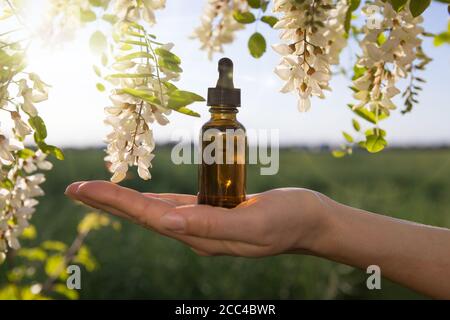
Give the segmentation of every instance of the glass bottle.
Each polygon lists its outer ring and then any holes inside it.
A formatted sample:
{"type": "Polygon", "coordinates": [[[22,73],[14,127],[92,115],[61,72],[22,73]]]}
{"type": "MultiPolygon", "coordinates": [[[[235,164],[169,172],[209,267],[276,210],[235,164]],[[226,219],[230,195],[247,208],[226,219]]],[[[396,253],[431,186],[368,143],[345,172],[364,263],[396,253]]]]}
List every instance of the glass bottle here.
{"type": "Polygon", "coordinates": [[[198,203],[229,208],[233,208],[246,199],[246,160],[247,140],[244,126],[236,118],[241,101],[239,89],[234,88],[233,79],[233,63],[229,58],[224,58],[219,61],[219,79],[215,88],[209,88],[207,105],[210,106],[211,119],[202,126],[200,137],[200,155],[201,163],[199,167],[199,184],[198,203]]]}

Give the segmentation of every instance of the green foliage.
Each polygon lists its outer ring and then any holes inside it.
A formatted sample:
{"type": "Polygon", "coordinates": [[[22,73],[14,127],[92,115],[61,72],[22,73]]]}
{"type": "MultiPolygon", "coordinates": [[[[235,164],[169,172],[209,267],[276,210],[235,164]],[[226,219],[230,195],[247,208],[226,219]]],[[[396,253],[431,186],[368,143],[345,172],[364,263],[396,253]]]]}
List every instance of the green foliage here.
{"type": "Polygon", "coordinates": [[[97,90],[101,92],[104,92],[105,90],[105,86],[101,83],[97,83],[96,86],[97,90]]]}
{"type": "Polygon", "coordinates": [[[406,0],[389,0],[389,2],[392,6],[394,9],[394,10],[398,12],[402,10],[408,1],[406,0]]]}
{"type": "Polygon", "coordinates": [[[347,142],[352,143],[354,142],[354,140],[352,136],[346,132],[345,131],[343,132],[342,133],[347,142]]]}
{"type": "Polygon", "coordinates": [[[431,4],[431,0],[410,0],[409,7],[410,10],[413,16],[416,17],[420,16],[429,6],[431,4]]]}
{"type": "Polygon", "coordinates": [[[444,44],[450,44],[450,20],[447,25],[447,30],[443,32],[436,35],[435,34],[434,41],[435,42],[433,42],[435,46],[440,46],[444,44]]]}
{"type": "MultiPolygon", "coordinates": [[[[237,10],[233,12],[233,18],[238,22],[244,25],[261,22],[271,28],[273,28],[278,21],[277,17],[265,14],[269,5],[270,1],[264,0],[247,0],[250,8],[259,14],[256,14],[250,11],[243,12],[237,10]]],[[[248,48],[250,53],[252,57],[257,59],[262,57],[266,51],[267,47],[266,39],[261,32],[255,31],[251,36],[248,41],[248,48]]]]}
{"type": "Polygon", "coordinates": [[[255,32],[249,39],[248,43],[248,47],[251,55],[255,58],[259,58],[263,56],[263,55],[266,51],[267,46],[266,41],[264,37],[261,33],[257,32],[255,32]]]}
{"type": "MultiPolygon", "coordinates": [[[[68,276],[66,271],[66,267],[71,264],[76,264],[84,267],[87,272],[93,272],[100,266],[87,245],[83,244],[86,237],[90,232],[99,230],[109,226],[118,231],[121,226],[118,222],[111,219],[108,215],[92,212],[85,215],[76,228],[78,232],[77,236],[70,247],[63,242],[55,240],[46,240],[33,247],[24,247],[15,252],[13,264],[10,262],[11,267],[6,270],[7,280],[5,284],[0,276],[0,299],[38,299],[63,298],[73,300],[79,298],[79,293],[75,290],[68,289],[65,282],[68,276]]],[[[22,236],[23,239],[33,240],[36,236],[36,230],[32,225],[22,236]]]]}
{"type": "Polygon", "coordinates": [[[349,0],[349,6],[347,10],[344,23],[344,27],[347,34],[348,34],[351,28],[351,23],[353,12],[357,10],[360,5],[361,1],[362,0],[349,0]]]}
{"type": "MultiPolygon", "coordinates": [[[[248,259],[232,257],[201,258],[183,244],[128,222],[123,222],[121,232],[117,232],[109,227],[90,234],[85,241],[100,266],[92,272],[82,271],[82,288],[79,292],[81,299],[314,299],[398,299],[421,298],[419,295],[383,279],[382,290],[368,290],[366,286],[367,274],[362,271],[311,256],[285,255],[260,259],[248,259]]],[[[316,190],[338,201],[349,205],[387,214],[393,217],[450,228],[450,218],[447,213],[450,206],[450,163],[450,150],[402,150],[388,149],[383,152],[372,154],[357,150],[351,157],[335,160],[329,153],[294,148],[280,149],[280,171],[278,175],[270,177],[260,175],[258,166],[248,166],[248,194],[286,186],[301,187],[316,190]]],[[[109,175],[103,163],[104,152],[99,149],[66,150],[66,161],[56,163],[46,182],[47,197],[43,198],[33,221],[39,231],[40,238],[33,245],[37,246],[42,239],[59,239],[68,244],[72,242],[76,228],[83,215],[81,206],[67,200],[61,192],[69,183],[76,180],[107,180],[109,175]]],[[[197,167],[193,165],[177,166],[170,161],[171,147],[160,146],[154,162],[155,170],[150,184],[132,175],[122,185],[144,192],[164,192],[193,194],[197,192],[197,167]]],[[[7,286],[7,280],[1,277],[6,269],[0,269],[0,288],[7,286]]]]}
{"type": "Polygon", "coordinates": [[[359,123],[356,119],[352,119],[352,124],[355,131],[359,132],[361,128],[359,123]]]}
{"type": "Polygon", "coordinates": [[[278,18],[274,16],[262,16],[261,19],[261,21],[267,24],[268,24],[272,29],[277,22],[278,22],[278,18]]]}
{"type": "Polygon", "coordinates": [[[91,22],[96,20],[97,18],[97,17],[94,11],[90,10],[80,10],[80,18],[82,22],[91,22]]]}
{"type": "Polygon", "coordinates": [[[387,143],[387,142],[382,135],[377,135],[375,134],[367,136],[367,138],[365,144],[366,150],[372,153],[376,153],[382,150],[386,147],[387,143]]]}
{"type": "Polygon", "coordinates": [[[254,14],[250,12],[246,12],[234,11],[233,16],[236,21],[243,24],[250,24],[256,21],[255,15],[254,14]]]}
{"type": "Polygon", "coordinates": [[[44,141],[47,137],[47,131],[46,126],[43,120],[40,116],[36,116],[34,117],[30,117],[29,119],[29,123],[32,128],[35,131],[34,136],[36,143],[38,143],[44,141]]]}

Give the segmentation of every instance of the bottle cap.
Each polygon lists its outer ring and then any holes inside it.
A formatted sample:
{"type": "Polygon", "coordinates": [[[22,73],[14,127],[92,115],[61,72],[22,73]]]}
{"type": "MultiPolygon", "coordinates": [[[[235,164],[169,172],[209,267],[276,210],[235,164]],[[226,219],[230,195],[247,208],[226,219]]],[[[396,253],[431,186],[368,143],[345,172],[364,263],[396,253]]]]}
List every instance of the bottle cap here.
{"type": "Polygon", "coordinates": [[[208,91],[207,106],[231,107],[241,107],[241,89],[234,88],[233,77],[233,62],[228,58],[222,58],[218,64],[219,78],[217,84],[215,88],[209,88],[208,91]]]}

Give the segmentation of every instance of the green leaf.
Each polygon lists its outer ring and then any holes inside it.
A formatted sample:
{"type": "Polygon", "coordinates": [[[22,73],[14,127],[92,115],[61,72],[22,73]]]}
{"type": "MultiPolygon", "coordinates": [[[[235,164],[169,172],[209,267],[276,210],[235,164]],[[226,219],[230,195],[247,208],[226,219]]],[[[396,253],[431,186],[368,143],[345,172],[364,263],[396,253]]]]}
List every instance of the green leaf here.
{"type": "Polygon", "coordinates": [[[77,290],[69,289],[66,284],[58,283],[54,285],[53,284],[52,291],[61,295],[70,300],[75,300],[79,299],[79,292],[78,294],[77,290]]]}
{"type": "Polygon", "coordinates": [[[233,12],[233,16],[236,21],[242,24],[248,24],[252,23],[256,21],[256,19],[253,13],[249,12],[241,12],[236,10],[236,11],[233,12]]]}
{"type": "Polygon", "coordinates": [[[179,66],[179,64],[178,63],[174,63],[164,59],[158,59],[158,66],[161,68],[166,69],[173,72],[180,73],[184,70],[179,66]]]}
{"type": "Polygon", "coordinates": [[[79,233],[87,233],[93,230],[98,230],[109,225],[110,225],[111,221],[108,215],[101,214],[94,212],[85,215],[78,225],[77,229],[79,233]]]}
{"type": "Polygon", "coordinates": [[[133,53],[118,57],[116,59],[117,62],[132,60],[137,58],[154,59],[153,55],[150,54],[146,52],[142,51],[143,52],[137,52],[133,53]]]}
{"type": "Polygon", "coordinates": [[[66,266],[63,255],[53,255],[47,259],[45,266],[45,271],[48,276],[53,277],[59,277],[65,270],[65,266],[66,266]]]}
{"type": "Polygon", "coordinates": [[[26,148],[24,149],[19,150],[17,154],[18,154],[19,158],[26,159],[27,159],[34,156],[35,154],[35,152],[33,150],[26,148]]]}
{"type": "Polygon", "coordinates": [[[436,46],[440,46],[445,43],[450,44],[450,32],[444,32],[439,34],[434,37],[433,44],[436,46]]]}
{"type": "Polygon", "coordinates": [[[366,137],[372,135],[377,135],[383,137],[387,136],[386,135],[386,131],[382,129],[378,128],[372,128],[365,131],[365,133],[366,137]]]}
{"type": "Polygon", "coordinates": [[[63,252],[67,249],[67,245],[64,243],[59,241],[51,240],[45,240],[41,245],[42,248],[48,251],[52,251],[63,252]]]}
{"type": "Polygon", "coordinates": [[[179,64],[181,63],[181,59],[178,56],[167,50],[162,48],[158,48],[154,50],[157,55],[168,63],[179,64]]]}
{"type": "Polygon", "coordinates": [[[107,40],[104,34],[100,31],[95,31],[91,36],[89,43],[91,50],[94,54],[100,55],[106,49],[107,45],[107,40]]]}
{"type": "Polygon", "coordinates": [[[360,5],[361,1],[362,0],[350,0],[349,5],[349,9],[352,11],[356,11],[360,5]]]}
{"type": "Polygon", "coordinates": [[[41,143],[38,145],[43,152],[53,155],[55,158],[62,161],[65,158],[63,153],[62,150],[57,147],[52,145],[48,145],[44,143],[41,143]]]}
{"type": "Polygon", "coordinates": [[[121,40],[121,42],[126,44],[138,46],[144,47],[148,47],[148,44],[147,43],[142,41],[128,40],[121,40]]]}
{"type": "Polygon", "coordinates": [[[40,248],[21,248],[18,252],[17,250],[17,255],[31,261],[43,261],[47,258],[47,254],[46,251],[40,248]]]}
{"type": "Polygon", "coordinates": [[[409,8],[413,16],[416,17],[420,16],[429,6],[431,2],[431,0],[410,0],[409,8]]]}
{"type": "Polygon", "coordinates": [[[127,78],[131,79],[136,78],[151,78],[155,76],[152,74],[133,74],[123,73],[119,73],[117,74],[112,74],[107,76],[106,78],[109,79],[118,79],[127,78]]]}
{"type": "Polygon", "coordinates": [[[159,104],[161,103],[159,99],[152,94],[147,91],[140,90],[131,88],[124,88],[120,90],[119,89],[119,93],[124,93],[143,100],[149,103],[154,104],[159,104]]]}
{"type": "Polygon", "coordinates": [[[109,23],[113,25],[117,23],[118,19],[119,18],[115,15],[111,14],[104,14],[102,17],[103,20],[108,22],[109,23]]]}
{"type": "Polygon", "coordinates": [[[108,62],[108,56],[104,53],[102,53],[101,60],[102,65],[105,67],[107,66],[108,62]]]}
{"type": "Polygon", "coordinates": [[[93,69],[95,73],[95,74],[99,77],[103,76],[101,75],[101,71],[99,67],[95,65],[93,65],[93,69]]]}
{"type": "Polygon", "coordinates": [[[104,92],[106,88],[105,87],[102,83],[97,83],[96,86],[97,90],[101,92],[104,92]]]}
{"type": "Polygon", "coordinates": [[[34,130],[36,134],[34,134],[36,142],[44,141],[46,139],[47,135],[47,130],[45,124],[43,120],[40,116],[36,116],[34,117],[30,117],[28,121],[30,125],[34,130]]]}
{"type": "Polygon", "coordinates": [[[80,20],[83,22],[91,22],[96,20],[97,18],[95,12],[94,12],[90,10],[80,10],[80,20]]]}
{"type": "Polygon", "coordinates": [[[396,12],[398,12],[402,10],[407,2],[407,0],[389,0],[389,1],[396,12]]]}
{"type": "Polygon", "coordinates": [[[353,127],[355,130],[355,131],[359,132],[361,128],[359,123],[356,119],[352,119],[352,123],[353,127]]]}
{"type": "Polygon", "coordinates": [[[132,45],[128,44],[123,44],[120,48],[120,50],[124,51],[128,51],[133,49],[134,47],[132,45]]]}
{"type": "Polygon", "coordinates": [[[167,107],[178,112],[188,115],[197,117],[201,116],[199,114],[185,107],[195,102],[200,102],[206,100],[204,98],[194,93],[186,91],[178,90],[174,91],[169,93],[169,99],[167,107]]]}
{"type": "Polygon", "coordinates": [[[350,30],[351,26],[352,15],[354,11],[356,11],[359,6],[361,2],[361,0],[350,0],[348,9],[347,10],[345,17],[344,23],[344,27],[347,35],[350,30]]]}
{"type": "Polygon", "coordinates": [[[22,239],[27,239],[31,240],[36,238],[37,234],[37,231],[35,226],[33,225],[29,225],[29,226],[25,228],[21,236],[22,239]]]}
{"type": "Polygon", "coordinates": [[[337,158],[341,158],[345,156],[346,154],[346,152],[341,150],[333,150],[332,153],[333,157],[337,158]]]}
{"type": "Polygon", "coordinates": [[[387,146],[387,142],[384,138],[384,137],[377,135],[370,135],[366,137],[365,147],[368,152],[372,153],[376,153],[381,151],[387,146]]]}
{"type": "Polygon", "coordinates": [[[249,6],[254,9],[258,9],[261,8],[262,1],[260,0],[247,0],[249,6]]]}
{"type": "Polygon", "coordinates": [[[347,142],[352,143],[354,142],[354,140],[352,136],[346,132],[342,132],[343,135],[347,142]]]}
{"type": "MultiPolygon", "coordinates": [[[[374,123],[372,124],[377,124],[377,118],[375,113],[365,108],[360,108],[353,110],[353,105],[349,104],[348,106],[352,109],[353,112],[362,118],[369,122],[374,123]]],[[[387,116],[387,115],[382,113],[378,115],[378,121],[380,121],[388,117],[387,116]]]]}
{"type": "Polygon", "coordinates": [[[12,181],[10,179],[6,178],[5,178],[1,181],[0,182],[0,187],[8,190],[12,190],[14,189],[14,185],[12,181]]]}
{"type": "Polygon", "coordinates": [[[170,93],[176,90],[178,90],[177,86],[176,86],[173,84],[167,81],[164,81],[163,84],[169,91],[170,93]]]}
{"type": "Polygon", "coordinates": [[[261,21],[267,24],[271,27],[273,28],[276,23],[278,22],[278,18],[274,16],[263,16],[261,19],[261,21]]]}
{"type": "Polygon", "coordinates": [[[381,46],[382,45],[385,43],[387,39],[386,36],[383,32],[380,32],[377,38],[377,44],[381,46]]]}
{"type": "Polygon", "coordinates": [[[262,57],[266,50],[267,46],[266,41],[263,35],[257,32],[255,32],[250,38],[248,42],[248,46],[250,53],[254,58],[258,58],[262,57]]]}

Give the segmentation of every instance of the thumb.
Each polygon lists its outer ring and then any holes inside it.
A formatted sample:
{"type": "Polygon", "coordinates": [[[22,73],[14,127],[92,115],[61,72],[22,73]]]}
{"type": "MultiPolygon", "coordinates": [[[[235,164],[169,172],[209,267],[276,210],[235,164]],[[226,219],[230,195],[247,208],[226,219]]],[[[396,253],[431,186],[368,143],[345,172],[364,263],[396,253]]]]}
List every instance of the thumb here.
{"type": "Polygon", "coordinates": [[[178,207],[171,209],[161,217],[160,222],[163,228],[173,232],[204,238],[223,240],[242,241],[252,243],[257,229],[257,215],[247,209],[236,208],[234,209],[228,209],[203,205],[188,205],[178,207]]]}

